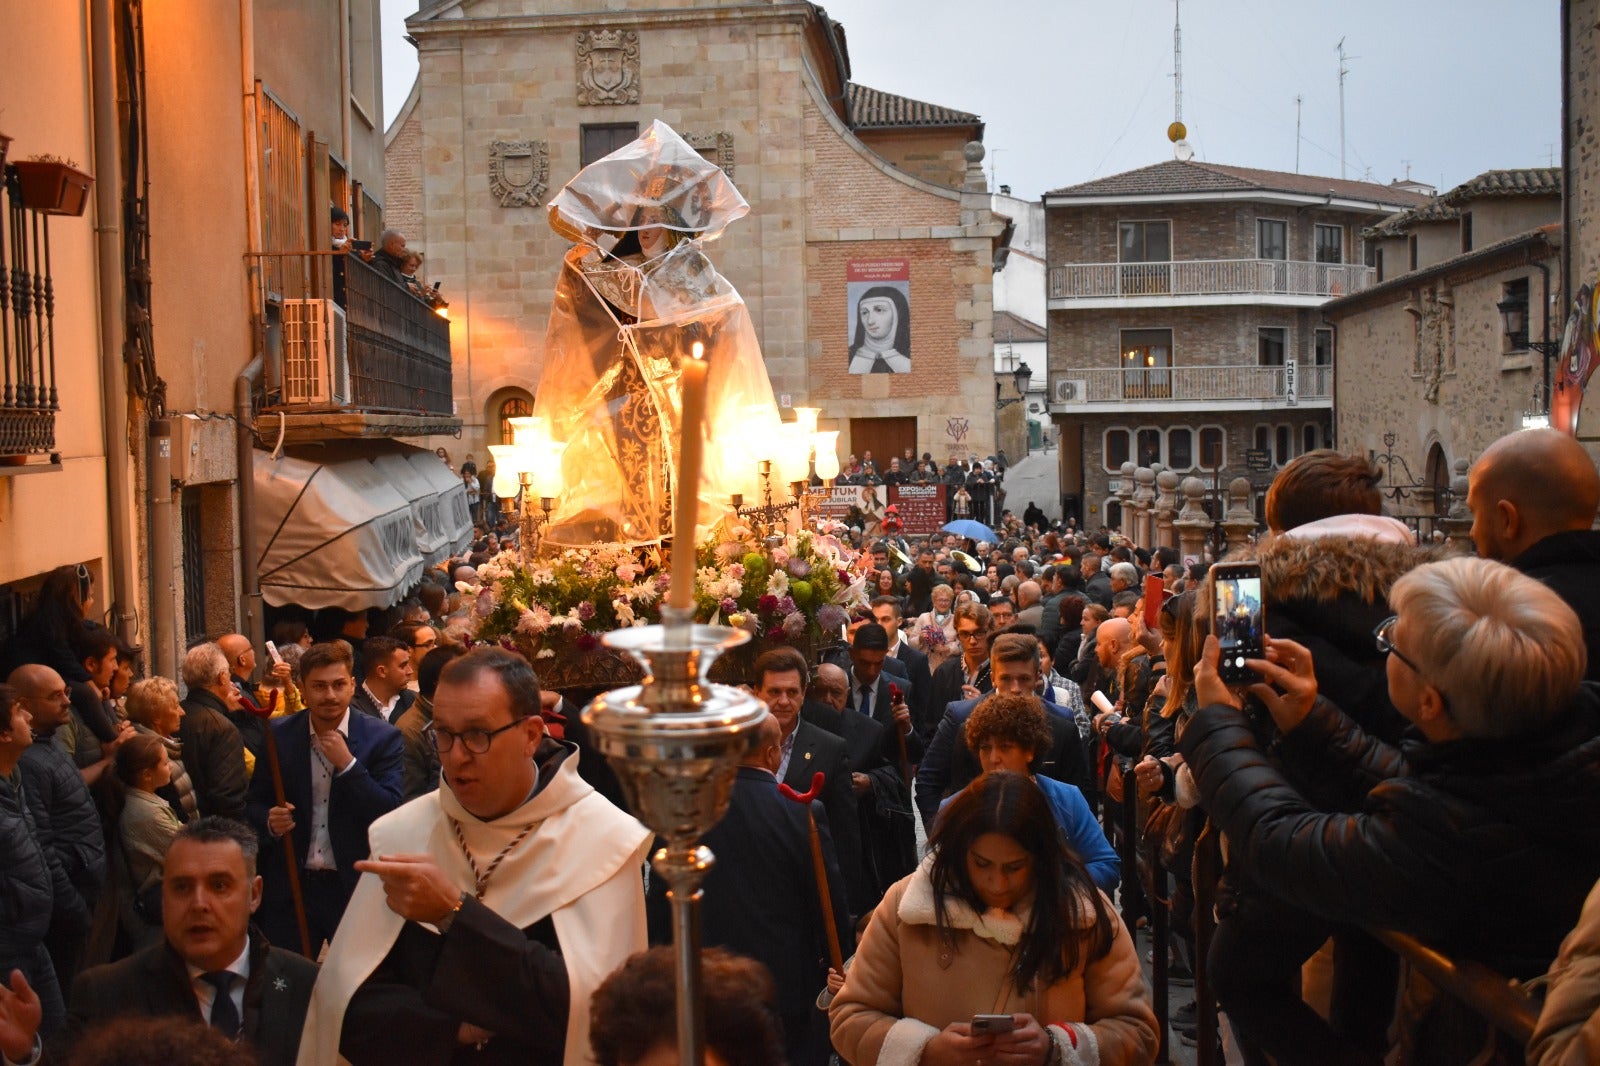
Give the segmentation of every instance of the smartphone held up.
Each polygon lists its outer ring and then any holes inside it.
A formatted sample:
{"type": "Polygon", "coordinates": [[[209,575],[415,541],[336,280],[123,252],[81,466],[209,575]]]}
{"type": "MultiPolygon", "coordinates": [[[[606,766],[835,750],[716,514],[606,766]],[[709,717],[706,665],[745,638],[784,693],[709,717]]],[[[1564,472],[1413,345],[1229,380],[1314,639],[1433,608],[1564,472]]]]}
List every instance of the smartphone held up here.
{"type": "Polygon", "coordinates": [[[1257,675],[1245,665],[1247,660],[1264,658],[1265,621],[1260,568],[1257,563],[1220,563],[1212,568],[1211,628],[1220,646],[1219,674],[1226,683],[1258,681],[1257,675]]]}

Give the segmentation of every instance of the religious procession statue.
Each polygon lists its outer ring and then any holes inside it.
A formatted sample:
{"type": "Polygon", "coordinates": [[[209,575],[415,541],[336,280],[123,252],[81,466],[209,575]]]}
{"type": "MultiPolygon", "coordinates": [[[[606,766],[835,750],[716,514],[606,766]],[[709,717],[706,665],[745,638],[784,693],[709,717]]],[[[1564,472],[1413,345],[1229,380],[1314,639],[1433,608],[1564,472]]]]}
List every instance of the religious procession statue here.
{"type": "Polygon", "coordinates": [[[748,442],[776,432],[780,421],[750,316],[738,292],[714,267],[701,248],[750,209],[726,175],[659,120],[636,140],[584,168],[550,201],[550,225],[575,244],[565,256],[551,311],[535,414],[548,418],[552,439],[566,442],[562,463],[564,492],[543,539],[556,548],[604,543],[634,546],[658,543],[670,529],[680,410],[679,378],[682,361],[701,353],[709,365],[707,424],[710,428],[700,489],[697,543],[728,511],[730,494],[755,491],[757,475],[748,442]]]}

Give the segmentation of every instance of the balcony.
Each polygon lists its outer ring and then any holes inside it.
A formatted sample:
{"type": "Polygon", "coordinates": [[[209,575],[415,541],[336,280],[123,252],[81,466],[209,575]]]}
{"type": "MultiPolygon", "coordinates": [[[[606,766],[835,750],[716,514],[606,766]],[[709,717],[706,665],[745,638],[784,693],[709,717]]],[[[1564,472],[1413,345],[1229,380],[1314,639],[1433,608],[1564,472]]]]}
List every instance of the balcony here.
{"type": "Polygon", "coordinates": [[[263,415],[262,436],[276,436],[272,416],[281,414],[285,443],[368,437],[396,437],[459,433],[460,422],[453,414],[449,322],[427,304],[358,257],[332,253],[302,252],[259,256],[258,280],[266,327],[258,332],[264,358],[264,389],[258,409],[263,415]]]}
{"type": "Polygon", "coordinates": [[[1050,310],[1154,306],[1251,305],[1316,306],[1326,300],[1364,290],[1374,282],[1375,270],[1360,265],[1261,259],[1220,259],[1140,263],[1072,264],[1052,267],[1049,272],[1048,297],[1050,310]]]}
{"type": "Polygon", "coordinates": [[[1156,368],[1083,367],[1054,370],[1050,376],[1049,410],[1054,414],[1096,414],[1134,412],[1271,410],[1289,407],[1332,408],[1333,366],[1291,366],[1215,365],[1156,368]]]}
{"type": "Polygon", "coordinates": [[[25,208],[15,167],[4,167],[4,146],[0,143],[0,168],[5,194],[0,200],[0,474],[30,473],[59,469],[59,456],[55,454],[55,421],[60,408],[55,359],[54,317],[56,296],[50,265],[49,219],[44,212],[25,208]]]}

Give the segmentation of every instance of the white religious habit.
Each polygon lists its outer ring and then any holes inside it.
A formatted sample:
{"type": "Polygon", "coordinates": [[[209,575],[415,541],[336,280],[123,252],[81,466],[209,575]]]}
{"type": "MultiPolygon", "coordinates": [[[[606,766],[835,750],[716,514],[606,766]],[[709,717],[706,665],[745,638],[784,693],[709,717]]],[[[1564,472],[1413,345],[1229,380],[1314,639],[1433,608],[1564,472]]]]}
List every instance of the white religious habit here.
{"type": "MultiPolygon", "coordinates": [[[[564,759],[548,784],[517,809],[491,822],[480,821],[461,807],[446,783],[377,820],[369,831],[372,855],[426,852],[464,892],[473,893],[477,879],[448,821],[456,819],[474,856],[497,856],[532,822],[543,822],[508,852],[488,884],[481,902],[516,927],[524,930],[549,916],[552,920],[571,989],[564,1066],[586,1066],[591,1062],[588,1007],[597,985],[631,955],[647,948],[641,866],[653,840],[649,831],[578,777],[576,756],[564,759]]],[[[345,1009],[354,993],[387,957],[406,921],[388,907],[380,877],[363,873],[320,970],[308,1010],[296,1066],[325,1066],[337,1062],[345,1009]]]]}

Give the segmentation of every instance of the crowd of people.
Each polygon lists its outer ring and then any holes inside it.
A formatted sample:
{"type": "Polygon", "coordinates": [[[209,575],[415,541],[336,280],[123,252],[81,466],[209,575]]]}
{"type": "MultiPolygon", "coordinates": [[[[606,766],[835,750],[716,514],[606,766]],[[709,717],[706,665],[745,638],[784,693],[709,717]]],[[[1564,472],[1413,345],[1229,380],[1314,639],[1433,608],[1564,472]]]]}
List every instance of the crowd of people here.
{"type": "MultiPolygon", "coordinates": [[[[1103,530],[1090,534],[1000,509],[995,544],[948,536],[856,537],[869,600],[815,660],[784,645],[763,651],[746,680],[771,713],[747,743],[724,818],[703,839],[716,855],[701,900],[709,1063],[1134,1065],[1154,1060],[1163,1022],[1194,1040],[1202,1003],[1158,1019],[1141,955],[1161,952],[1170,979],[1204,968],[1243,1063],[1468,1062],[1494,1039],[1480,1017],[1402,966],[1374,932],[1391,929],[1517,981],[1548,982],[1528,1061],[1563,1066],[1600,1058],[1600,687],[1600,473],[1571,438],[1535,430],[1500,440],[1471,468],[1472,556],[1427,543],[1387,516],[1368,461],[1327,451],[1305,454],[1278,473],[1266,501],[1268,532],[1229,559],[1259,565],[1267,637],[1244,685],[1221,680],[1209,564],[1103,530]],[[1136,915],[1171,905],[1172,942],[1141,945],[1136,915]],[[1136,804],[1141,830],[1132,853],[1107,836],[1136,804]],[[1220,841],[1221,878],[1198,882],[1196,853],[1220,841]],[[1196,900],[1216,919],[1205,958],[1195,957],[1196,900]],[[1169,898],[1145,893],[1155,867],[1176,882],[1169,898]],[[1331,957],[1331,978],[1304,983],[1307,960],[1331,957]]],[[[667,1064],[677,1061],[669,904],[644,860],[653,847],[569,700],[540,686],[535,661],[471,641],[461,591],[502,543],[489,531],[395,610],[280,617],[265,655],[236,633],[188,647],[177,678],[145,677],[140,652],[97,623],[92,574],[74,567],[51,573],[5,656],[0,698],[0,1057],[6,1064],[126,1062],[667,1064]]]]}

